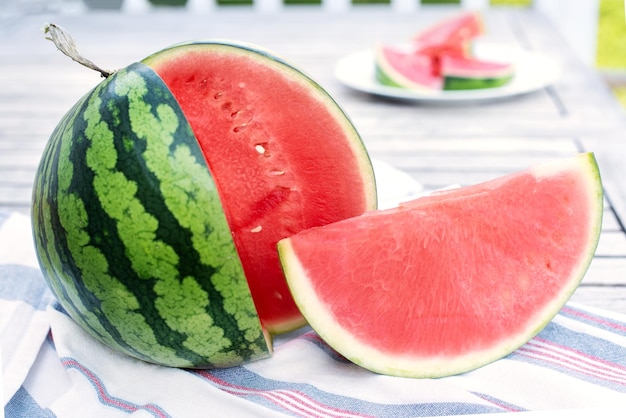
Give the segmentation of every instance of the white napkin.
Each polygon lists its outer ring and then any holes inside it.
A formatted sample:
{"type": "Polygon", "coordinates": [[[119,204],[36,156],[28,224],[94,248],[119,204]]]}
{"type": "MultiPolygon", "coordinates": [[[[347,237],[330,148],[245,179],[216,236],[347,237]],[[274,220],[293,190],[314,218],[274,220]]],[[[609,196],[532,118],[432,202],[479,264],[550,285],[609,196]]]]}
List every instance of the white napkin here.
{"type": "Polygon", "coordinates": [[[423,192],[423,187],[407,173],[397,169],[384,161],[374,159],[372,162],[376,179],[378,196],[378,205],[379,209],[384,209],[394,207],[403,202],[416,198],[423,192]]]}
{"type": "Polygon", "coordinates": [[[0,227],[0,295],[11,295],[11,300],[0,300],[0,349],[2,360],[2,388],[3,406],[13,397],[24,381],[39,352],[41,346],[49,331],[49,317],[42,308],[53,301],[53,297],[47,290],[42,282],[34,250],[29,217],[14,212],[0,227]]]}
{"type": "Polygon", "coordinates": [[[52,331],[59,358],[71,380],[71,387],[48,408],[60,417],[121,416],[134,412],[150,415],[192,418],[207,416],[207,411],[219,411],[219,416],[258,417],[301,416],[305,417],[420,416],[492,413],[626,406],[626,317],[617,321],[587,308],[568,305],[546,330],[524,347],[508,357],[469,373],[441,379],[407,379],[374,374],[345,360],[320,340],[313,331],[308,330],[296,336],[280,338],[271,358],[224,370],[191,371],[154,366],[114,352],[88,336],[64,314],[51,310],[52,331]]]}

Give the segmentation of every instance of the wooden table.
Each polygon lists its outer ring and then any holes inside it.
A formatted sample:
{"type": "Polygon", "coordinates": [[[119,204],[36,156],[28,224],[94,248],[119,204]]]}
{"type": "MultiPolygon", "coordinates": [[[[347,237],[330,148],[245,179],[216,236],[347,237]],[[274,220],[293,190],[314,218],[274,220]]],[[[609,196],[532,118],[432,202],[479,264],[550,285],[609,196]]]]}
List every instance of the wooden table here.
{"type": "Polygon", "coordinates": [[[398,14],[381,7],[363,6],[346,13],[329,14],[317,9],[294,7],[276,14],[260,15],[251,9],[234,7],[202,15],[170,10],[143,14],[101,13],[37,15],[3,18],[0,32],[0,209],[28,212],[32,182],[40,154],[56,123],[75,101],[101,80],[98,74],[73,63],[56,50],[39,29],[44,22],[51,21],[68,29],[77,40],[80,50],[103,68],[120,68],[168,45],[190,39],[228,38],[256,43],[272,50],[298,65],[329,90],[352,118],[372,156],[406,171],[427,188],[436,188],[453,184],[466,185],[524,168],[533,163],[572,155],[583,150],[594,151],[599,161],[606,192],[605,216],[600,244],[590,270],[572,300],[626,314],[626,186],[622,181],[626,174],[626,116],[597,74],[579,61],[545,18],[533,10],[492,9],[484,14],[488,40],[515,43],[526,49],[553,54],[563,65],[564,73],[555,85],[530,94],[496,101],[460,105],[412,103],[382,99],[348,89],[335,80],[333,69],[337,60],[349,52],[370,47],[377,41],[396,41],[406,39],[422,26],[450,14],[451,8],[424,7],[415,13],[398,14]]]}

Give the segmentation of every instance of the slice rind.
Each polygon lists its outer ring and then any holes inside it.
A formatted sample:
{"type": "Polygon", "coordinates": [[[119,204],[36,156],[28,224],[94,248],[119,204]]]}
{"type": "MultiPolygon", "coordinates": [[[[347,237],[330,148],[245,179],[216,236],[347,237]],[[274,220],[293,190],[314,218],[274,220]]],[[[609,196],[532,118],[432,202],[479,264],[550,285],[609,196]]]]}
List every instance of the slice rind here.
{"type": "Polygon", "coordinates": [[[597,165],[593,154],[582,154],[575,158],[542,165],[482,184],[421,198],[395,209],[375,212],[304,232],[279,242],[279,252],[288,283],[298,306],[313,328],[331,346],[351,361],[378,373],[411,377],[438,377],[466,372],[504,357],[536,335],[556,314],[575,290],[591,262],[599,237],[603,207],[602,189],[597,165]]]}

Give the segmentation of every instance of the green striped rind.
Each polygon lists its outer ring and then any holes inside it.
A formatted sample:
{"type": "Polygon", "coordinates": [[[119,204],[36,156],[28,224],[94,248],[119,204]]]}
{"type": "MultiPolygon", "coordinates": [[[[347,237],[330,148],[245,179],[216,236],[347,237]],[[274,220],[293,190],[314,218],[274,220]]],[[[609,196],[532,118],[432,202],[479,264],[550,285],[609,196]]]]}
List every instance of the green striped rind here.
{"type": "Polygon", "coordinates": [[[55,129],[45,150],[36,176],[32,210],[34,237],[42,270],[51,288],[68,314],[86,330],[106,344],[139,359],[174,367],[224,367],[268,356],[271,349],[261,327],[215,186],[191,129],[174,98],[158,76],[144,64],[134,64],[105,80],[71,109],[55,129]]]}
{"type": "Polygon", "coordinates": [[[508,75],[503,77],[485,78],[471,78],[467,77],[445,76],[444,79],[443,90],[469,90],[493,88],[503,86],[512,80],[513,75],[508,75]]]}
{"type": "Polygon", "coordinates": [[[377,63],[375,67],[375,74],[377,81],[383,85],[394,87],[402,88],[403,86],[399,83],[398,83],[390,77],[386,71],[377,63]]]}

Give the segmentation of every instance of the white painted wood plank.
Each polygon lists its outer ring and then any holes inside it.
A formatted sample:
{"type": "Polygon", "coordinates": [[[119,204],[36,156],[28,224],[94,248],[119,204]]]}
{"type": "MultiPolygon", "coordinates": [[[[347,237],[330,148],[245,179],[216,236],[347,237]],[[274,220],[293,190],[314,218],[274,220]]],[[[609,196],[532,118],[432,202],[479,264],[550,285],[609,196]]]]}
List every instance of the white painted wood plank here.
{"type": "MultiPolygon", "coordinates": [[[[621,231],[608,231],[604,230],[601,234],[596,253],[599,256],[609,258],[622,258],[626,259],[626,235],[621,231]]],[[[624,265],[624,272],[625,272],[623,280],[626,284],[626,265],[624,265]]]]}
{"type": "Polygon", "coordinates": [[[574,302],[596,307],[615,312],[626,314],[626,287],[617,287],[613,286],[609,287],[595,286],[581,286],[576,291],[570,300],[574,302]]]}

